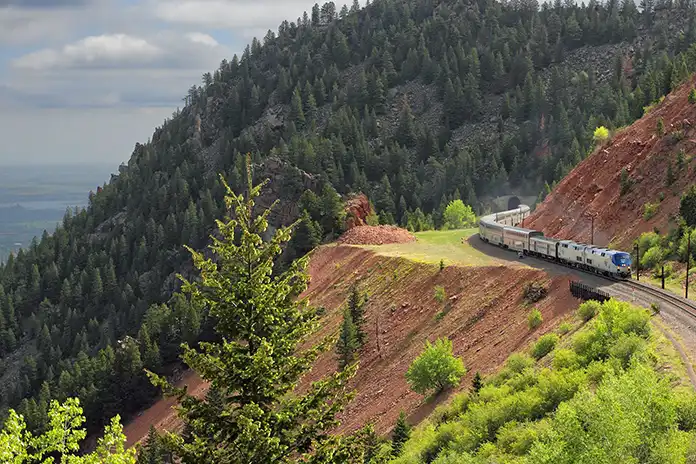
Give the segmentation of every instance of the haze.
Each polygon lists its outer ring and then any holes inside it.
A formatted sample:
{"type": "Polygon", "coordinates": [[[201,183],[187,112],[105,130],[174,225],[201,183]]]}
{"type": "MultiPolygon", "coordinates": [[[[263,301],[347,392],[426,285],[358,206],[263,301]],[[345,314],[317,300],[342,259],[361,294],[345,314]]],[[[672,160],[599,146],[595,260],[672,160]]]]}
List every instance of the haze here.
{"type": "Polygon", "coordinates": [[[128,159],[136,142],[145,142],[157,126],[183,104],[182,99],[190,85],[199,83],[202,72],[214,70],[222,60],[242,51],[254,36],[262,38],[269,29],[276,31],[282,20],[296,20],[305,10],[310,11],[314,2],[303,0],[128,0],[0,0],[0,138],[4,141],[0,153],[0,165],[96,162],[117,164],[128,159]]]}

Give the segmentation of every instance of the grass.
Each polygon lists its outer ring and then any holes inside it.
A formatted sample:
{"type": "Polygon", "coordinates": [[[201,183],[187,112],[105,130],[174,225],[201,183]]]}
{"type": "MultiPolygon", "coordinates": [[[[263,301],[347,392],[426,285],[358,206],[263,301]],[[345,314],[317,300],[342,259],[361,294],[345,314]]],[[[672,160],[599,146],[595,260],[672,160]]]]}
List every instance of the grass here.
{"type": "Polygon", "coordinates": [[[468,238],[478,233],[478,228],[441,231],[429,231],[414,233],[418,241],[404,244],[366,245],[362,247],[372,250],[381,255],[395,257],[403,257],[418,262],[440,265],[442,259],[445,265],[474,266],[484,266],[498,264],[498,260],[482,252],[475,249],[466,242],[468,238]]]}

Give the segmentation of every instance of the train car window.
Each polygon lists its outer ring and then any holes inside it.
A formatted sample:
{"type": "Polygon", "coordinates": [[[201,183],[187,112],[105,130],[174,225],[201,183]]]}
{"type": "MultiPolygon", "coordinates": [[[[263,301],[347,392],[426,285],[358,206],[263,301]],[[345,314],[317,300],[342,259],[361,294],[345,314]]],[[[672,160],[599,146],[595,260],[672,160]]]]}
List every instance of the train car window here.
{"type": "Polygon", "coordinates": [[[590,264],[592,264],[592,260],[591,259],[587,259],[587,263],[590,264]]]}
{"type": "Polygon", "coordinates": [[[576,256],[576,260],[581,262],[582,261],[582,257],[578,256],[577,258],[576,256]]]}

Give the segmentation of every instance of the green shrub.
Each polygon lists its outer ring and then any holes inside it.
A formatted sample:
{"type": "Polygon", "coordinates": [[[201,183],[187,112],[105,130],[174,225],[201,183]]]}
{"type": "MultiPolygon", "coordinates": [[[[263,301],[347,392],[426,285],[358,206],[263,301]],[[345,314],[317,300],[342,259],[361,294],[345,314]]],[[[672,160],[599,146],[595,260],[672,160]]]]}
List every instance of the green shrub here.
{"type": "Polygon", "coordinates": [[[660,117],[657,122],[656,128],[656,132],[659,137],[665,136],[664,135],[665,131],[664,126],[664,122],[662,117],[660,117]]]}
{"type": "Polygon", "coordinates": [[[676,406],[677,422],[680,430],[689,431],[696,430],[696,395],[692,392],[681,392],[677,397],[675,402],[676,406]]]}
{"type": "Polygon", "coordinates": [[[539,360],[554,349],[559,339],[558,335],[551,333],[541,336],[535,344],[532,349],[532,355],[535,359],[539,360]]]}
{"type": "Polygon", "coordinates": [[[582,321],[587,322],[598,314],[601,308],[601,303],[595,300],[590,300],[582,303],[579,307],[577,311],[577,315],[582,321]]]}
{"type": "Polygon", "coordinates": [[[649,220],[653,217],[654,217],[657,212],[659,208],[659,203],[649,203],[649,202],[644,204],[643,209],[643,217],[645,221],[649,220]]]}
{"type": "Polygon", "coordinates": [[[543,320],[541,312],[536,307],[528,314],[528,325],[530,330],[534,330],[542,324],[543,320]]]}
{"type": "Polygon", "coordinates": [[[696,103],[696,89],[691,89],[688,98],[689,103],[693,104],[696,103]]]}
{"type": "Polygon", "coordinates": [[[433,389],[438,392],[447,388],[457,385],[466,373],[463,360],[453,355],[453,349],[451,340],[444,338],[439,338],[433,345],[428,341],[423,352],[413,361],[406,374],[406,378],[412,390],[423,395],[428,391],[433,389]]]}
{"type": "Polygon", "coordinates": [[[515,374],[521,373],[525,369],[534,365],[534,360],[528,356],[522,353],[512,353],[508,358],[505,364],[506,369],[515,374]]]}
{"type": "Polygon", "coordinates": [[[621,362],[623,369],[628,367],[633,356],[637,355],[638,353],[642,351],[645,345],[645,341],[636,335],[631,334],[629,335],[624,335],[613,345],[609,351],[611,356],[617,359],[621,362]]]}
{"type": "Polygon", "coordinates": [[[606,127],[602,126],[595,128],[595,130],[593,136],[594,141],[597,143],[604,143],[609,137],[609,131],[606,127]]]}
{"type": "Polygon", "coordinates": [[[436,286],[434,290],[434,295],[435,299],[441,304],[444,303],[444,302],[446,298],[446,294],[445,290],[443,286],[436,286]]]}
{"type": "Polygon", "coordinates": [[[568,322],[563,322],[558,326],[557,331],[560,335],[564,335],[571,331],[572,330],[572,326],[573,325],[568,322]]]}
{"type": "Polygon", "coordinates": [[[665,255],[665,251],[659,245],[650,248],[641,255],[640,263],[642,269],[652,269],[661,264],[664,260],[665,255]]]}
{"type": "Polygon", "coordinates": [[[641,234],[638,240],[638,244],[641,252],[642,253],[652,247],[660,245],[662,239],[658,233],[652,232],[648,232],[641,234]]]}
{"type": "Polygon", "coordinates": [[[580,364],[578,355],[572,350],[563,348],[559,348],[554,351],[553,358],[553,365],[554,369],[562,370],[563,369],[573,369],[577,368],[580,364]]]}

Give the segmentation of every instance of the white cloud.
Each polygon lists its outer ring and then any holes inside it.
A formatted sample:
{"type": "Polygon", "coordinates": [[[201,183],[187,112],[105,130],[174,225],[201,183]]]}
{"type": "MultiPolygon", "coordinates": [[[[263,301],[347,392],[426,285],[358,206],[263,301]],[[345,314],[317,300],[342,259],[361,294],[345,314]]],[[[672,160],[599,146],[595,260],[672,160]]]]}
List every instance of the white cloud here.
{"type": "Polygon", "coordinates": [[[260,31],[275,30],[283,20],[294,21],[305,11],[310,11],[314,3],[303,0],[286,0],[281,2],[274,0],[259,0],[255,1],[237,0],[156,0],[153,7],[156,15],[161,19],[169,22],[210,28],[225,29],[241,34],[246,38],[251,37],[250,33],[256,33],[260,31]]]}
{"type": "Polygon", "coordinates": [[[143,39],[122,34],[113,34],[87,37],[74,43],[66,45],[61,49],[44,49],[22,56],[12,62],[13,67],[20,69],[40,70],[63,68],[107,67],[115,65],[121,68],[132,66],[144,66],[163,55],[163,50],[143,39]]]}
{"type": "Polygon", "coordinates": [[[190,33],[185,36],[194,43],[198,43],[212,47],[218,46],[219,44],[214,38],[207,34],[196,32],[190,33]]]}
{"type": "Polygon", "coordinates": [[[230,50],[205,33],[178,33],[171,31],[164,31],[145,37],[118,34],[88,37],[59,48],[39,50],[20,57],[12,62],[12,70],[3,87],[0,80],[0,106],[49,108],[64,107],[100,107],[117,106],[142,107],[179,105],[188,88],[193,84],[200,82],[201,74],[217,67],[222,59],[231,56],[230,50]]]}

